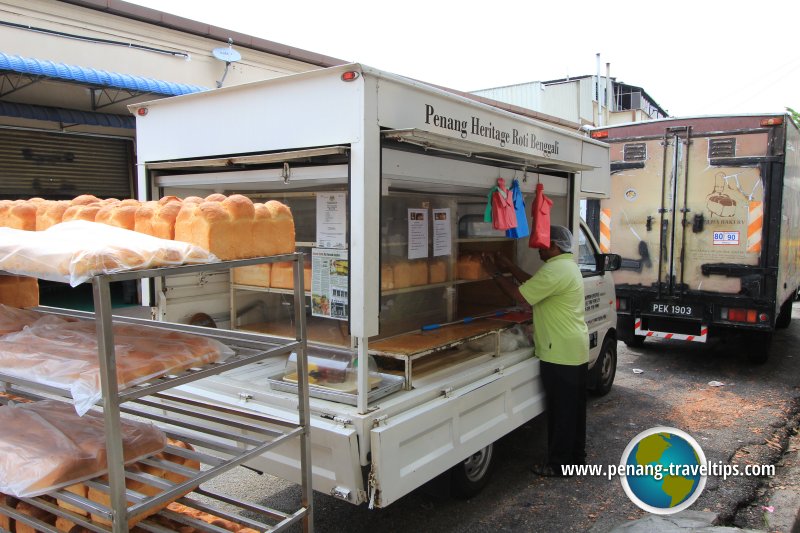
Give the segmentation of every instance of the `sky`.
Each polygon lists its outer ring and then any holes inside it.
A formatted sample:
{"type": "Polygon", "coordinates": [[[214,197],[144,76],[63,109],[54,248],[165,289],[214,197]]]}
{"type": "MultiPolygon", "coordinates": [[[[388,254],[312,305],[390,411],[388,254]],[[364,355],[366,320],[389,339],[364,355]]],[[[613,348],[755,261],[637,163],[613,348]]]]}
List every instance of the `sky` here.
{"type": "Polygon", "coordinates": [[[490,1],[404,0],[399,2],[348,0],[127,0],[134,3],[264,39],[464,91],[597,73],[596,53],[601,53],[601,75],[609,62],[612,78],[642,88],[672,116],[781,112],[788,106],[800,111],[800,41],[796,29],[800,20],[800,1],[673,0],[667,3],[621,0],[610,2],[567,0],[490,1]]]}

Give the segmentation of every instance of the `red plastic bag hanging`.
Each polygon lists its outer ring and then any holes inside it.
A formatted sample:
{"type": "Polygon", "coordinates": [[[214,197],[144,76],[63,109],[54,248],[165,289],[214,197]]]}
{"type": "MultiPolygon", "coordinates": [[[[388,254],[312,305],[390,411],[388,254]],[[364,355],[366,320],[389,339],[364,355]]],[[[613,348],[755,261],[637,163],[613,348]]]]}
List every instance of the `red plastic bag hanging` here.
{"type": "Polygon", "coordinates": [[[546,249],[550,247],[550,212],[553,201],[544,194],[543,185],[539,183],[536,188],[536,195],[532,207],[532,218],[531,231],[529,241],[529,247],[534,248],[546,249]]]}
{"type": "Polygon", "coordinates": [[[517,227],[517,224],[512,192],[505,186],[505,182],[503,178],[498,178],[496,190],[492,196],[493,229],[500,230],[506,230],[517,227]]]}

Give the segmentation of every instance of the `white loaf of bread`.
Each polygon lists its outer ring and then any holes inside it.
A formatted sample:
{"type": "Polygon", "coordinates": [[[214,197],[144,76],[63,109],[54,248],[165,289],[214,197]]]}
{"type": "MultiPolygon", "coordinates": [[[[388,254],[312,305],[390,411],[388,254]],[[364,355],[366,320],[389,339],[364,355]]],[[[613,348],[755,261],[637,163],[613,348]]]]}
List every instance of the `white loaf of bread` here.
{"type": "Polygon", "coordinates": [[[33,307],[39,305],[39,290],[38,281],[34,278],[23,276],[18,276],[0,275],[0,304],[20,308],[33,307]]]}
{"type": "Polygon", "coordinates": [[[95,222],[101,223],[133,231],[135,224],[135,215],[140,204],[137,200],[127,199],[114,203],[110,203],[100,208],[96,215],[95,222]]]}
{"type": "Polygon", "coordinates": [[[294,252],[295,241],[294,222],[289,208],[280,202],[270,201],[264,204],[255,204],[244,195],[233,195],[226,197],[220,194],[212,194],[200,202],[186,198],[183,203],[175,223],[175,240],[192,243],[209,251],[221,259],[230,260],[294,252]]]}
{"type": "Polygon", "coordinates": [[[62,222],[66,222],[70,221],[79,220],[94,222],[101,207],[98,203],[94,203],[90,204],[82,204],[72,205],[65,210],[62,217],[62,222]]]}
{"type": "Polygon", "coordinates": [[[36,229],[36,219],[37,203],[21,200],[0,200],[0,227],[8,227],[21,230],[32,231],[36,229]]]}
{"type": "Polygon", "coordinates": [[[47,201],[42,203],[38,204],[36,218],[36,230],[41,231],[45,230],[54,225],[62,222],[64,213],[70,206],[70,201],[47,201]]]}
{"type": "Polygon", "coordinates": [[[182,202],[179,198],[172,196],[167,196],[157,201],[151,201],[140,204],[136,211],[134,230],[141,233],[164,239],[173,240],[175,236],[175,225],[176,219],[181,209],[182,202]]]}

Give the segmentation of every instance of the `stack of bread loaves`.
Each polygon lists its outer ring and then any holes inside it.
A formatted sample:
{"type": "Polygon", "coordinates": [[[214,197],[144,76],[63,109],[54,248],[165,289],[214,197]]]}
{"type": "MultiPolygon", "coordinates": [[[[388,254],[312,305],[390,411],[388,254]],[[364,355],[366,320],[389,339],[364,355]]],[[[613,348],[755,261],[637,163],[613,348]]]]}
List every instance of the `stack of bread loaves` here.
{"type": "Polygon", "coordinates": [[[468,280],[478,280],[490,278],[490,274],[486,270],[480,254],[475,253],[469,254],[460,254],[457,263],[457,274],[459,279],[468,280]]]}
{"type": "Polygon", "coordinates": [[[269,201],[263,204],[253,203],[249,198],[237,194],[226,197],[220,194],[214,194],[203,199],[191,197],[185,199],[175,221],[175,240],[192,243],[208,250],[222,260],[230,260],[289,253],[294,252],[295,238],[294,222],[288,206],[276,201],[269,201]]]}
{"type": "MultiPolygon", "coordinates": [[[[294,289],[293,272],[293,263],[289,262],[280,262],[272,265],[270,280],[270,286],[275,288],[290,289],[294,289]]],[[[312,275],[312,267],[310,259],[306,259],[304,263],[304,291],[311,291],[312,275]]]]}
{"type": "Polygon", "coordinates": [[[237,194],[228,196],[216,193],[203,198],[191,196],[182,200],[174,196],[167,196],[157,201],[142,202],[132,199],[102,199],[86,194],[67,201],[54,201],[37,198],[26,200],[0,200],[0,226],[29,231],[41,231],[61,222],[80,220],[102,223],[147,234],[164,239],[181,241],[197,245],[213,253],[222,260],[229,260],[290,253],[294,251],[294,222],[290,209],[282,203],[274,200],[256,204],[245,196],[237,194]]]}
{"type": "MultiPolygon", "coordinates": [[[[0,270],[78,284],[92,275],[130,269],[156,267],[187,263],[207,262],[207,251],[223,261],[293,253],[295,248],[295,233],[294,222],[290,209],[280,202],[253,203],[248,197],[236,194],[228,196],[215,193],[204,198],[167,196],[159,200],[142,203],[136,200],[100,199],[92,195],[82,195],[68,201],[51,201],[38,198],[27,200],[0,200],[0,228],[19,231],[18,235],[4,235],[5,244],[0,250],[0,270]],[[73,230],[68,240],[64,234],[54,236],[58,245],[51,245],[48,239],[30,240],[24,232],[46,230],[63,222],[99,223],[175,242],[169,245],[160,241],[144,242],[141,237],[115,238],[113,247],[102,246],[99,225],[79,228],[80,249],[71,254],[73,230]],[[174,248],[179,243],[204,251],[205,255],[174,248]],[[90,231],[95,231],[95,238],[91,239],[90,231]]],[[[245,278],[239,283],[268,286],[271,275],[269,264],[246,267],[233,275],[245,278]]],[[[38,296],[31,292],[31,298],[22,302],[14,300],[7,302],[18,306],[38,305],[38,296]]]]}

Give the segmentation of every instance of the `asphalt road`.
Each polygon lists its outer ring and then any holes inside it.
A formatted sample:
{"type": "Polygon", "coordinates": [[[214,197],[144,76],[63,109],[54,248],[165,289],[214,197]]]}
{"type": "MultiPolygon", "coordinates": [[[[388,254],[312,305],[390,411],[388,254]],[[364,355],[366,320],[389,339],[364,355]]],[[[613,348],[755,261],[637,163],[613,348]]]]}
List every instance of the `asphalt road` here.
{"type": "MultiPolygon", "coordinates": [[[[776,333],[771,358],[765,365],[751,366],[739,342],[684,343],[673,341],[648,341],[642,349],[628,348],[620,342],[616,384],[607,396],[591,399],[588,408],[588,463],[617,465],[627,443],[640,432],[655,426],[672,426],[686,431],[699,442],[709,462],[766,464],[780,461],[789,435],[797,425],[800,400],[800,304],[795,304],[792,326],[776,333]],[[713,381],[724,383],[720,386],[708,385],[713,381]]],[[[315,530],[321,532],[389,532],[578,531],[607,532],[615,526],[647,515],[627,499],[618,479],[595,477],[544,480],[529,472],[528,466],[543,459],[546,437],[541,416],[498,441],[492,482],[478,495],[467,501],[448,498],[443,480],[415,492],[384,509],[368,510],[317,493],[314,500],[315,530]]],[[[717,512],[723,524],[754,528],[765,527],[758,502],[770,480],[742,476],[723,479],[709,476],[704,492],[691,509],[717,512]]],[[[216,482],[245,495],[264,494],[263,504],[291,512],[299,500],[299,488],[285,481],[241,471],[216,482]]]]}

